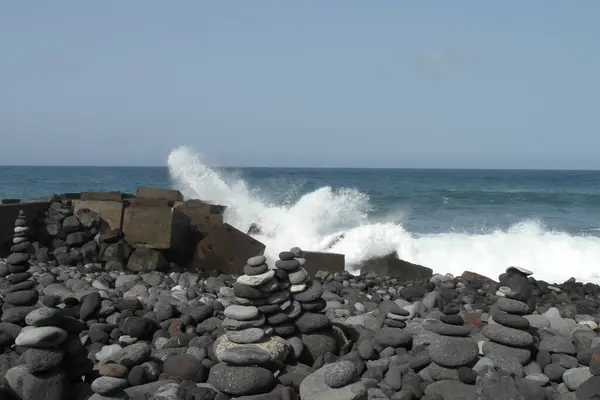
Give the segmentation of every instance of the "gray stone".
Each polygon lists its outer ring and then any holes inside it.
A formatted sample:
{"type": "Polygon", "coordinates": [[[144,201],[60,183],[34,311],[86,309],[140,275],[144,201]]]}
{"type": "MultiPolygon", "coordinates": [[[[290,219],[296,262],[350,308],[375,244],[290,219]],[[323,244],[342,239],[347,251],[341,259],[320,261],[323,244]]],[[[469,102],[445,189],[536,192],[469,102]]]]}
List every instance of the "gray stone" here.
{"type": "Polygon", "coordinates": [[[50,326],[46,326],[42,327],[34,327],[22,330],[14,343],[19,346],[32,347],[54,347],[63,343],[67,337],[67,333],[61,328],[50,326]]]}
{"type": "Polygon", "coordinates": [[[253,306],[231,305],[224,310],[225,317],[234,319],[240,321],[252,320],[258,317],[259,312],[257,307],[253,306]]]}
{"type": "Polygon", "coordinates": [[[103,395],[108,394],[122,390],[129,386],[128,380],[126,379],[105,376],[101,376],[93,381],[91,385],[91,389],[95,392],[103,395]]]}
{"type": "Polygon", "coordinates": [[[244,367],[233,366],[229,366],[223,363],[219,363],[211,368],[208,380],[209,383],[219,390],[233,396],[238,396],[249,395],[267,392],[275,385],[275,379],[271,371],[261,367],[252,367],[248,366],[244,367]]]}
{"type": "Polygon", "coordinates": [[[527,304],[517,300],[500,297],[497,301],[496,304],[501,310],[510,314],[514,314],[523,315],[528,314],[529,308],[527,304]]]}
{"type": "Polygon", "coordinates": [[[325,375],[325,383],[331,388],[340,388],[345,386],[351,383],[356,379],[357,373],[355,365],[350,361],[342,361],[334,363],[327,365],[327,372],[325,375]]]}
{"type": "Polygon", "coordinates": [[[489,339],[501,344],[509,346],[524,347],[532,344],[534,339],[533,339],[532,335],[525,331],[523,331],[497,324],[483,326],[481,333],[489,339]]]}
{"type": "Polygon", "coordinates": [[[247,264],[252,267],[256,267],[266,263],[267,260],[265,256],[263,255],[258,255],[260,256],[255,256],[250,258],[247,260],[247,264]]]}
{"type": "Polygon", "coordinates": [[[219,359],[229,365],[243,366],[258,365],[262,365],[267,364],[270,360],[270,354],[266,351],[256,346],[239,346],[226,349],[219,354],[219,359]]]}
{"type": "Polygon", "coordinates": [[[564,372],[562,377],[563,381],[566,385],[571,391],[575,391],[581,384],[591,378],[593,376],[590,372],[589,367],[580,367],[576,368],[569,369],[564,372]]]}
{"type": "Polygon", "coordinates": [[[475,387],[471,385],[468,385],[458,381],[443,380],[429,384],[425,389],[425,394],[429,396],[440,396],[441,399],[446,400],[476,400],[476,394],[475,387]]]}
{"type": "Polygon", "coordinates": [[[440,336],[438,340],[433,341],[429,346],[428,349],[432,359],[438,364],[445,367],[458,367],[466,365],[474,361],[479,356],[479,349],[475,341],[471,338],[452,337],[440,336]]]}
{"type": "Polygon", "coordinates": [[[333,364],[328,364],[312,373],[302,380],[299,388],[300,398],[303,400],[367,400],[368,396],[367,388],[364,383],[360,381],[338,388],[331,388],[326,382],[326,376],[330,370],[328,366],[333,364]]]}

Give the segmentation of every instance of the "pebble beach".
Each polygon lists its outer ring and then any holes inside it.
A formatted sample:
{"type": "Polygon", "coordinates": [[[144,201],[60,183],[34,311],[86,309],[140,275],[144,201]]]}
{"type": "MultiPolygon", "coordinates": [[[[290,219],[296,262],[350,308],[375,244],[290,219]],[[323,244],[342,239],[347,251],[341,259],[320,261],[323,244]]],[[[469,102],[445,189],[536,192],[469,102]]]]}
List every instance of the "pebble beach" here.
{"type": "Polygon", "coordinates": [[[242,275],[205,275],[159,261],[143,266],[136,261],[118,229],[100,233],[94,212],[70,213],[67,206],[55,200],[47,217],[59,221],[67,234],[65,250],[41,248],[30,242],[26,215],[21,211],[14,223],[14,238],[9,257],[0,261],[0,297],[2,305],[0,328],[0,398],[13,400],[108,399],[185,400],[196,399],[343,400],[390,399],[394,400],[545,399],[551,400],[594,399],[600,396],[599,286],[570,279],[565,282],[536,281],[534,271],[512,266],[497,278],[466,271],[457,277],[439,271],[430,278],[410,281],[371,274],[319,271],[311,278],[304,268],[303,250],[297,247],[278,252],[278,260],[270,264],[263,255],[248,259],[242,275]]]}

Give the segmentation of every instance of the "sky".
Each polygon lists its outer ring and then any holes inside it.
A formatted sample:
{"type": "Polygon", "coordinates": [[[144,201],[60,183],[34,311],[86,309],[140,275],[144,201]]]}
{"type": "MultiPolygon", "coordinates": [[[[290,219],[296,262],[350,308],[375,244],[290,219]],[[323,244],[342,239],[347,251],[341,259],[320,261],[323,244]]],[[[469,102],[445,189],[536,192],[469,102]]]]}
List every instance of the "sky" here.
{"type": "Polygon", "coordinates": [[[49,2],[4,1],[0,5],[0,165],[166,165],[169,152],[180,145],[192,147],[218,166],[290,166],[480,168],[567,168],[600,169],[600,1],[580,0],[575,3],[555,0],[530,0],[509,5],[503,1],[405,1],[389,0],[215,1],[183,0],[168,2],[155,0],[99,1],[66,0],[49,2]]]}

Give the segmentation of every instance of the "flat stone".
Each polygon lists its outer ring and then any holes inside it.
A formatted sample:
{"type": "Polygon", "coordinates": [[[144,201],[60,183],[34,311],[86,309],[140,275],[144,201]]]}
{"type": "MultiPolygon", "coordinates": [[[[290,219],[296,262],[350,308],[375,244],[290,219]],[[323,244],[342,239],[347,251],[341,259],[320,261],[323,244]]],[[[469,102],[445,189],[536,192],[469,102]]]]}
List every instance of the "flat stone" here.
{"type": "Polygon", "coordinates": [[[220,357],[221,353],[228,349],[238,347],[256,347],[265,351],[270,355],[270,359],[282,362],[285,361],[288,354],[288,348],[287,343],[282,337],[274,336],[264,337],[261,341],[249,344],[239,344],[229,340],[224,334],[216,340],[213,346],[215,355],[219,361],[221,361],[220,357]]]}
{"type": "Polygon", "coordinates": [[[500,357],[504,358],[513,357],[517,359],[523,365],[530,361],[531,357],[531,351],[526,348],[520,348],[507,346],[497,343],[489,341],[485,341],[482,346],[482,351],[484,355],[488,356],[492,359],[496,359],[500,357]]]}
{"type": "Polygon", "coordinates": [[[455,336],[464,337],[469,335],[471,331],[471,326],[467,325],[455,325],[447,324],[437,320],[429,319],[424,322],[423,325],[424,328],[435,333],[446,336],[455,336]]]}
{"type": "Polygon", "coordinates": [[[266,351],[256,346],[239,346],[229,348],[220,353],[219,359],[229,365],[241,366],[260,365],[267,364],[270,360],[270,354],[266,351]]]}
{"type": "Polygon", "coordinates": [[[360,381],[343,386],[339,388],[333,388],[328,385],[326,381],[326,377],[332,370],[338,368],[332,364],[327,364],[309,375],[301,381],[299,388],[299,392],[301,400],[367,400],[368,397],[366,384],[360,381]]]}
{"type": "Polygon", "coordinates": [[[534,340],[532,336],[527,332],[507,327],[499,324],[485,325],[480,332],[489,339],[501,344],[509,346],[522,347],[528,346],[532,344],[534,340]]]}
{"type": "Polygon", "coordinates": [[[91,384],[91,389],[96,393],[103,395],[108,394],[122,390],[128,387],[129,383],[127,379],[118,378],[105,376],[101,376],[93,381],[91,384]]]}
{"type": "Polygon", "coordinates": [[[444,400],[475,400],[477,399],[475,387],[472,385],[468,385],[459,381],[447,380],[442,380],[429,384],[425,389],[425,394],[429,396],[437,396],[444,400]]]}
{"type": "Polygon", "coordinates": [[[496,305],[503,311],[510,314],[514,314],[523,315],[528,314],[529,308],[527,304],[517,300],[506,298],[498,298],[496,305]]]}
{"type": "Polygon", "coordinates": [[[260,256],[255,256],[248,259],[246,264],[252,267],[256,267],[265,264],[267,260],[265,256],[263,255],[258,255],[260,256]]]}
{"type": "Polygon", "coordinates": [[[127,378],[129,373],[129,369],[121,364],[113,363],[101,364],[98,369],[98,373],[102,376],[107,376],[119,378],[127,378]]]}
{"type": "Polygon", "coordinates": [[[518,315],[510,314],[503,312],[494,313],[492,317],[495,322],[504,326],[516,329],[523,330],[527,330],[530,326],[530,322],[525,318],[518,315]]]}
{"type": "Polygon", "coordinates": [[[320,282],[314,280],[309,282],[310,283],[305,291],[294,294],[294,298],[301,303],[314,301],[320,298],[323,294],[323,288],[320,282]]]}
{"type": "Polygon", "coordinates": [[[241,321],[230,318],[225,318],[222,323],[222,327],[227,330],[244,330],[250,328],[259,328],[265,324],[265,315],[259,315],[256,319],[250,320],[241,321]]]}
{"type": "MultiPolygon", "coordinates": [[[[30,256],[28,253],[11,253],[6,259],[6,263],[10,265],[20,265],[25,263],[29,260],[30,256]]],[[[19,242],[14,244],[17,244],[24,241],[25,240],[19,240],[19,242]]]]}
{"type": "Polygon", "coordinates": [[[5,297],[5,302],[10,304],[14,306],[32,306],[36,304],[39,298],[39,292],[33,288],[29,290],[24,290],[8,293],[5,297]]]}
{"type": "Polygon", "coordinates": [[[506,269],[506,273],[513,272],[521,273],[522,275],[529,276],[533,274],[533,272],[525,268],[517,266],[511,266],[506,269]]]}
{"type": "Polygon", "coordinates": [[[382,328],[376,332],[373,338],[373,341],[383,347],[394,347],[392,348],[402,347],[408,345],[412,342],[412,338],[409,333],[399,328],[382,328]]]}
{"type": "Polygon", "coordinates": [[[57,346],[63,343],[67,337],[67,332],[61,328],[50,326],[43,327],[34,327],[27,329],[23,329],[15,340],[15,344],[19,346],[44,348],[57,346]]]}
{"type": "Polygon", "coordinates": [[[241,344],[255,343],[261,341],[265,337],[265,333],[263,329],[259,328],[249,328],[244,330],[236,331],[227,331],[226,334],[227,339],[234,343],[241,344]]]}
{"type": "Polygon", "coordinates": [[[267,264],[261,264],[257,266],[252,266],[248,265],[244,266],[243,271],[244,275],[254,276],[262,274],[267,272],[269,269],[267,264]]]}
{"type": "Polygon", "coordinates": [[[234,319],[240,321],[252,320],[257,318],[259,314],[257,307],[253,306],[229,305],[224,311],[225,317],[234,319]]]}
{"type": "Polygon", "coordinates": [[[307,288],[307,284],[305,283],[301,283],[299,284],[292,284],[290,287],[290,291],[292,294],[295,293],[299,293],[305,291],[307,288]]]}
{"type": "Polygon", "coordinates": [[[247,286],[251,287],[255,287],[259,286],[272,279],[275,274],[275,270],[270,270],[262,274],[252,276],[246,275],[242,275],[237,278],[237,283],[247,286]]]}
{"type": "Polygon", "coordinates": [[[279,260],[275,262],[275,267],[289,272],[297,270],[300,266],[300,264],[298,260],[294,259],[290,259],[286,260],[279,260]]]}

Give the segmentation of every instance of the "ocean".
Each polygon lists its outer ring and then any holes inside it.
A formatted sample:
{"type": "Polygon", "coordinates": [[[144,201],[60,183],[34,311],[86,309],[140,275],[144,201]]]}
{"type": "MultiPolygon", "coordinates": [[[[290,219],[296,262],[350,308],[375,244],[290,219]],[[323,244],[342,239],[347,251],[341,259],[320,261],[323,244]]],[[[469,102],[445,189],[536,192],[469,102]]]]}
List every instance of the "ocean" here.
{"type": "Polygon", "coordinates": [[[93,190],[134,192],[138,185],[178,188],[187,196],[227,205],[226,221],[245,232],[252,223],[258,222],[264,231],[257,238],[267,245],[267,255],[272,259],[282,250],[297,246],[309,250],[338,252],[346,255],[347,269],[355,272],[359,261],[397,251],[402,259],[430,267],[436,272],[458,275],[467,269],[496,279],[508,266],[517,265],[534,271],[534,277],[555,283],[574,277],[582,281],[600,283],[600,171],[457,170],[394,169],[248,168],[211,168],[189,149],[180,147],[169,154],[166,167],[0,167],[0,198],[35,198],[57,193],[93,190]]]}

